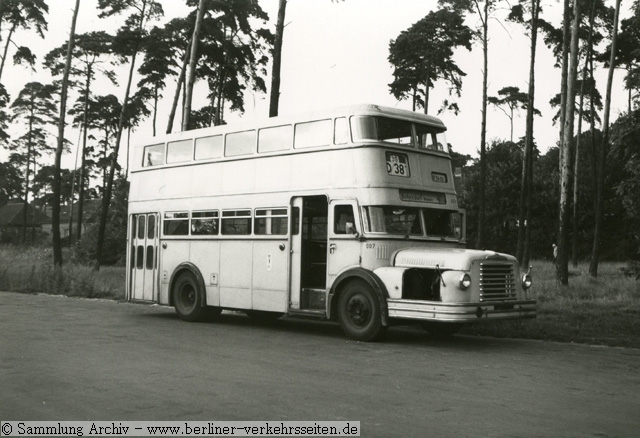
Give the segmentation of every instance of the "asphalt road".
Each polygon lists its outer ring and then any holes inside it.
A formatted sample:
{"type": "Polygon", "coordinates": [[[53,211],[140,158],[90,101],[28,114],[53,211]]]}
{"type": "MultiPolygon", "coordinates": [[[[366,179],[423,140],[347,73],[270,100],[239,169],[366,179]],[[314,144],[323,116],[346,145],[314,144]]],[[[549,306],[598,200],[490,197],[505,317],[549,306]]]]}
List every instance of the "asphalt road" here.
{"type": "Polygon", "coordinates": [[[185,420],[218,421],[314,421],[347,420],[360,421],[363,437],[513,436],[518,437],[569,436],[583,437],[640,436],[640,350],[528,341],[459,336],[440,342],[416,328],[392,328],[382,343],[359,343],[346,340],[336,324],[282,319],[271,326],[261,325],[240,314],[228,313],[215,323],[186,323],[179,320],[171,308],[104,301],[0,292],[0,420],[100,421],[185,420]]]}

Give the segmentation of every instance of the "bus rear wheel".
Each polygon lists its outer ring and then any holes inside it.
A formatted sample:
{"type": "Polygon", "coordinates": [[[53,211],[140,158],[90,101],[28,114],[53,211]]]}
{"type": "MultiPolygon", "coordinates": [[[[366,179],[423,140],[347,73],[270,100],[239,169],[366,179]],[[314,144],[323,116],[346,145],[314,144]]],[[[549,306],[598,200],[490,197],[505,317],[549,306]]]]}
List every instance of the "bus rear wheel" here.
{"type": "Polygon", "coordinates": [[[219,309],[209,309],[204,306],[204,293],[201,289],[194,274],[190,272],[183,272],[176,280],[173,287],[173,299],[174,307],[178,315],[182,320],[192,322],[202,320],[213,313],[220,314],[219,309]]]}
{"type": "Polygon", "coordinates": [[[345,287],[339,296],[338,305],[338,316],[343,331],[347,337],[354,340],[367,342],[379,339],[385,331],[382,325],[382,312],[373,291],[370,286],[363,281],[359,280],[352,280],[345,287]]]}

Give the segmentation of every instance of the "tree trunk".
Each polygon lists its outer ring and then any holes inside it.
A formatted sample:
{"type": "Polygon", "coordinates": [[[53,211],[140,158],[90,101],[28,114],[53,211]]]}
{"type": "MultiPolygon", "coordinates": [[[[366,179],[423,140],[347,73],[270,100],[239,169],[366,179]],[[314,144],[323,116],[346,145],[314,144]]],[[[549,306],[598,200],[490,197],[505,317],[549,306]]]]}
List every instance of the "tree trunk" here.
{"type": "Polygon", "coordinates": [[[532,0],[531,21],[531,35],[530,58],[529,81],[527,107],[525,142],[523,154],[523,161],[519,207],[518,238],[516,253],[516,257],[522,267],[526,267],[529,262],[530,214],[531,210],[530,206],[531,202],[533,159],[533,143],[535,96],[535,66],[537,42],[537,33],[540,4],[540,0],[532,0]]]}
{"type": "Polygon", "coordinates": [[[184,82],[185,81],[186,71],[188,65],[190,50],[190,42],[185,51],[183,58],[183,62],[179,77],[177,83],[171,108],[169,116],[168,121],[166,132],[168,134],[172,132],[174,122],[181,90],[184,82]]]}
{"type": "Polygon", "coordinates": [[[23,244],[26,244],[27,232],[27,226],[28,202],[29,184],[30,172],[32,149],[32,141],[33,119],[33,111],[29,123],[29,128],[26,163],[25,188],[24,196],[23,219],[23,233],[22,240],[23,244]]]}
{"type": "Polygon", "coordinates": [[[483,31],[482,37],[483,53],[483,79],[481,131],[480,148],[480,169],[479,200],[478,233],[476,243],[476,248],[481,249],[485,248],[486,195],[486,177],[487,173],[486,156],[486,134],[487,112],[488,67],[488,16],[490,0],[485,0],[484,9],[484,15],[482,19],[483,31]]]}
{"type": "Polygon", "coordinates": [[[585,56],[585,61],[582,73],[582,80],[580,90],[580,95],[578,121],[577,137],[574,162],[573,199],[573,212],[572,223],[573,227],[572,240],[572,257],[571,255],[572,266],[577,267],[578,263],[578,205],[579,169],[579,163],[581,144],[581,137],[584,100],[585,84],[588,72],[589,60],[591,58],[592,48],[593,25],[595,14],[595,2],[593,2],[590,14],[588,39],[587,40],[587,52],[585,56]]]}
{"type": "Polygon", "coordinates": [[[279,0],[279,5],[275,39],[273,53],[273,62],[271,87],[269,117],[277,117],[279,109],[280,85],[281,79],[280,75],[281,69],[281,58],[285,16],[287,0],[279,0]]]}
{"type": "Polygon", "coordinates": [[[205,4],[205,0],[199,0],[199,2],[191,44],[189,68],[189,74],[187,80],[186,96],[183,103],[184,107],[183,112],[183,123],[182,121],[183,130],[189,130],[190,128],[189,124],[192,102],[192,98],[196,72],[195,73],[198,55],[197,50],[198,50],[199,34],[204,14],[205,4]]]}
{"type": "MultiPolygon", "coordinates": [[[[96,252],[95,270],[99,270],[101,264],[106,225],[112,190],[120,143],[124,129],[126,111],[135,69],[135,63],[139,48],[139,40],[133,51],[132,56],[130,70],[120,115],[114,148],[112,156],[107,185],[103,195],[97,241],[96,252]]],[[[138,29],[141,34],[144,24],[145,10],[147,5],[145,0],[139,18],[138,29]]]]}
{"type": "Polygon", "coordinates": [[[62,267],[62,251],[60,231],[60,201],[61,183],[60,179],[61,161],[64,145],[64,135],[66,108],[67,93],[71,66],[76,24],[79,8],[80,0],[76,0],[76,4],[74,9],[67,50],[65,67],[62,80],[62,85],[60,101],[60,114],[58,122],[58,133],[57,146],[55,154],[55,165],[53,187],[52,221],[53,235],[53,249],[54,265],[58,267],[62,267]]]}
{"type": "MultiPolygon", "coordinates": [[[[88,131],[88,114],[89,108],[90,86],[91,71],[87,71],[87,82],[85,90],[85,99],[83,119],[83,138],[80,173],[79,188],[78,215],[77,228],[76,232],[78,241],[81,239],[82,235],[83,211],[84,201],[84,183],[85,177],[86,155],[86,151],[88,131]]],[[[71,238],[71,228],[70,230],[70,240],[71,238]]]]}
{"type": "Polygon", "coordinates": [[[1,79],[5,64],[7,55],[8,55],[8,48],[11,42],[12,34],[13,34],[15,30],[17,25],[15,23],[10,30],[8,34],[3,53],[2,60],[0,64],[0,79],[1,79]]]}
{"type": "Polygon", "coordinates": [[[604,189],[605,167],[606,157],[608,149],[609,133],[609,123],[611,100],[613,76],[615,68],[615,59],[617,39],[617,31],[620,7],[621,0],[617,0],[616,3],[612,35],[610,62],[607,81],[607,86],[603,122],[603,134],[602,143],[600,149],[600,156],[598,161],[596,202],[595,221],[593,244],[589,274],[593,277],[597,277],[600,252],[600,242],[602,231],[602,221],[604,206],[604,189]]]}
{"type": "Polygon", "coordinates": [[[564,0],[563,25],[563,38],[562,55],[561,78],[561,98],[559,123],[560,127],[559,144],[562,145],[564,136],[563,134],[564,129],[566,106],[567,81],[568,69],[568,62],[570,39],[570,18],[571,10],[569,0],[564,0]]]}
{"type": "Polygon", "coordinates": [[[154,87],[154,100],[153,107],[152,128],[152,134],[154,138],[156,135],[156,130],[157,114],[159,95],[158,90],[158,86],[154,87]]]}
{"type": "Polygon", "coordinates": [[[578,51],[578,36],[580,17],[580,1],[574,1],[573,20],[571,35],[570,64],[567,80],[567,86],[565,116],[563,132],[563,140],[560,150],[560,191],[559,214],[558,243],[558,255],[556,261],[556,274],[557,282],[564,286],[568,285],[568,252],[570,216],[570,196],[572,152],[576,87],[578,51]]]}

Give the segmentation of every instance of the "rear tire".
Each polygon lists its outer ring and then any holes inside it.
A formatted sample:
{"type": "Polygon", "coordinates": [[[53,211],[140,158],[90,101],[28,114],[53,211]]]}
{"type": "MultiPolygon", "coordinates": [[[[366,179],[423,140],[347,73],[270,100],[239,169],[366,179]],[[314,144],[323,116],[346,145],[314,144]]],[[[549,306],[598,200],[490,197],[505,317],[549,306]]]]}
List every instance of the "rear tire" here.
{"type": "Polygon", "coordinates": [[[379,339],[383,335],[385,327],[382,326],[382,311],[374,292],[368,284],[360,280],[353,280],[348,283],[340,294],[338,302],[338,317],[343,331],[347,337],[354,340],[367,342],[379,339]]]}
{"type": "MultiPolygon", "coordinates": [[[[210,311],[204,304],[204,293],[201,289],[194,274],[190,272],[184,272],[176,280],[173,287],[173,299],[174,307],[179,317],[184,321],[193,322],[203,320],[208,316],[217,313],[214,307],[210,311]]],[[[217,309],[218,314],[221,312],[217,309]]]]}

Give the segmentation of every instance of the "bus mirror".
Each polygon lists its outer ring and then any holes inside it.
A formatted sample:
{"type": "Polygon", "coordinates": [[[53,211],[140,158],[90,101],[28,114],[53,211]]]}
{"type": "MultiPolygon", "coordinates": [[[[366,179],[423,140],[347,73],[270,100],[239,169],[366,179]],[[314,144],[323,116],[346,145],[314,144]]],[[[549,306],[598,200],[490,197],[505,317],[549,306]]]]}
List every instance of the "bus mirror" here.
{"type": "Polygon", "coordinates": [[[359,237],[359,234],[355,228],[353,222],[346,222],[345,225],[345,230],[346,234],[351,234],[355,235],[356,238],[359,237]]]}

